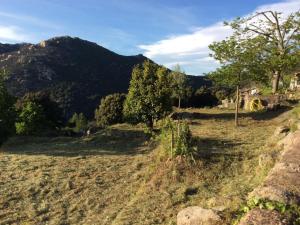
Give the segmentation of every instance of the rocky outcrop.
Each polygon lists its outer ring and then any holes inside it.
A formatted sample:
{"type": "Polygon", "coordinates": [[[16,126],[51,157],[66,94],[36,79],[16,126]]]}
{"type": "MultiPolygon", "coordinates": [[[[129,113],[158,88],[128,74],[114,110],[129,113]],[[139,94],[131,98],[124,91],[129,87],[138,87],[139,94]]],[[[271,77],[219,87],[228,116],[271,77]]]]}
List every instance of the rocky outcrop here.
{"type": "Polygon", "coordinates": [[[213,210],[209,209],[204,209],[200,207],[196,206],[192,206],[194,207],[189,207],[184,209],[178,213],[177,218],[177,225],[221,225],[221,219],[213,210]]]}

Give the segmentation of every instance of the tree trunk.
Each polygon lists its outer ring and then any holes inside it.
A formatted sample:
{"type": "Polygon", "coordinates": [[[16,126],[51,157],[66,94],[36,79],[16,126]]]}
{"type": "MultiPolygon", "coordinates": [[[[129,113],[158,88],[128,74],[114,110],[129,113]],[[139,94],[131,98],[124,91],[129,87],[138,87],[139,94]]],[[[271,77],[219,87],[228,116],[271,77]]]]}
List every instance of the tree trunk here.
{"type": "Polygon", "coordinates": [[[239,85],[237,85],[236,90],[236,99],[235,114],[235,126],[237,127],[239,125],[238,121],[239,107],[239,85]]]}
{"type": "Polygon", "coordinates": [[[280,73],[279,71],[275,71],[273,76],[272,83],[272,93],[275,94],[278,90],[280,78],[280,73]]]}
{"type": "Polygon", "coordinates": [[[181,106],[181,98],[179,96],[178,101],[178,107],[180,110],[181,106]]]}
{"type": "Polygon", "coordinates": [[[154,125],[153,118],[148,118],[148,122],[147,120],[146,125],[152,132],[154,125]]]}

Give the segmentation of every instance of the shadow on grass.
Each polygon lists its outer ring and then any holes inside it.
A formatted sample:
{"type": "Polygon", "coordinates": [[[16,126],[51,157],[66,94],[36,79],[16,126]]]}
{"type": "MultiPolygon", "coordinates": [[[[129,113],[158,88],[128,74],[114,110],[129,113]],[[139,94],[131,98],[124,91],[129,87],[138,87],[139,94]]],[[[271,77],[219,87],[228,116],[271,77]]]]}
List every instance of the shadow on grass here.
{"type": "MultiPolygon", "coordinates": [[[[230,112],[218,113],[208,113],[188,112],[178,112],[174,114],[174,118],[177,119],[210,119],[229,120],[233,120],[235,116],[235,115],[234,111],[230,112]]],[[[291,109],[293,107],[280,107],[282,108],[273,111],[255,112],[241,112],[239,115],[240,118],[251,118],[255,120],[262,120],[267,121],[265,120],[270,120],[277,117],[281,114],[291,109]]]]}
{"type": "Polygon", "coordinates": [[[233,142],[229,140],[221,139],[217,139],[194,137],[193,140],[193,144],[196,148],[197,149],[194,153],[194,157],[208,163],[211,163],[219,161],[221,159],[230,159],[241,160],[244,158],[244,154],[240,151],[236,151],[236,147],[240,146],[245,143],[239,142],[233,142]]]}
{"type": "Polygon", "coordinates": [[[0,149],[4,152],[12,154],[40,155],[55,156],[77,157],[78,156],[105,155],[128,155],[143,154],[149,151],[155,147],[144,143],[150,139],[143,131],[135,130],[129,130],[109,129],[98,132],[90,137],[75,138],[73,137],[57,137],[53,138],[41,137],[18,137],[12,138],[0,149]]]}

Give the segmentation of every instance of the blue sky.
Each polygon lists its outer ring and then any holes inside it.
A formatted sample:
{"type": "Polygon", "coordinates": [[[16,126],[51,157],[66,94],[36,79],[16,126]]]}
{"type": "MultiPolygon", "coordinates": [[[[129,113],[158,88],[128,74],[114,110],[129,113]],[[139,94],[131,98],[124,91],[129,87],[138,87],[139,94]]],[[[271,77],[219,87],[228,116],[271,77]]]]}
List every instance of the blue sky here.
{"type": "Polygon", "coordinates": [[[171,68],[178,62],[188,74],[201,74],[212,70],[218,66],[216,62],[208,57],[208,44],[213,41],[220,40],[230,35],[230,31],[222,26],[222,21],[232,19],[238,16],[244,16],[259,10],[273,9],[289,13],[300,8],[300,0],[213,0],[207,1],[199,0],[118,0],[11,0],[0,0],[0,42],[5,43],[29,42],[36,43],[54,36],[70,35],[95,42],[120,54],[127,55],[144,54],[159,63],[171,68]]]}

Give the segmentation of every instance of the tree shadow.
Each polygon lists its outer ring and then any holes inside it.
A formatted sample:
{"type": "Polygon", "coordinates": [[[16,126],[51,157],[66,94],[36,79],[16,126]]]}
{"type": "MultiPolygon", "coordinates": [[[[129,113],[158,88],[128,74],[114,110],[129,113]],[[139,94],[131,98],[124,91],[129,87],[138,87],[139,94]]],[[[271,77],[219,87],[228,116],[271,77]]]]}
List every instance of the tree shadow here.
{"type": "Polygon", "coordinates": [[[155,143],[151,144],[145,144],[150,139],[143,131],[137,130],[129,130],[117,129],[107,129],[99,132],[89,137],[76,138],[72,137],[56,137],[52,138],[46,137],[17,137],[12,139],[1,148],[3,152],[11,154],[41,155],[69,157],[105,155],[128,155],[145,154],[155,147],[155,143]]]}
{"type": "MultiPolygon", "coordinates": [[[[203,119],[203,120],[207,119],[226,120],[233,120],[235,117],[235,113],[233,110],[232,112],[216,113],[209,113],[189,112],[177,112],[172,115],[173,120],[174,119],[184,119],[191,120],[195,119],[199,120],[203,119]]],[[[254,120],[263,120],[265,121],[270,120],[277,117],[281,114],[291,109],[293,107],[282,107],[278,109],[270,111],[254,112],[242,112],[239,114],[239,118],[250,118],[254,120]]]]}
{"type": "Polygon", "coordinates": [[[245,157],[242,151],[238,151],[237,152],[236,147],[240,146],[246,143],[242,142],[234,142],[230,140],[224,139],[216,139],[208,138],[194,137],[193,140],[193,146],[197,148],[194,152],[194,158],[199,159],[204,162],[209,163],[213,163],[218,162],[221,158],[224,159],[230,159],[241,160],[245,157]]]}

